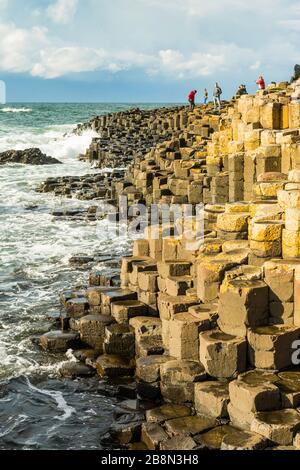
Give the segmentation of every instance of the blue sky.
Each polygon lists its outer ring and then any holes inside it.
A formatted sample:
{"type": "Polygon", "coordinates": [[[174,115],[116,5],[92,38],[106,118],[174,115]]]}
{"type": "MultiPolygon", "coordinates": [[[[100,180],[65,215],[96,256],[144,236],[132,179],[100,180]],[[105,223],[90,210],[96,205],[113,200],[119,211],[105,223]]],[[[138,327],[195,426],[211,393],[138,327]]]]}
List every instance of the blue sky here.
{"type": "Polygon", "coordinates": [[[184,102],[190,89],[197,88],[200,92],[206,85],[210,92],[215,81],[219,81],[226,97],[231,96],[240,83],[246,83],[250,91],[254,91],[257,75],[264,74],[267,81],[289,80],[294,64],[300,62],[300,0],[252,0],[251,4],[244,0],[0,0],[0,78],[6,82],[8,101],[51,101],[179,102],[184,102]]]}

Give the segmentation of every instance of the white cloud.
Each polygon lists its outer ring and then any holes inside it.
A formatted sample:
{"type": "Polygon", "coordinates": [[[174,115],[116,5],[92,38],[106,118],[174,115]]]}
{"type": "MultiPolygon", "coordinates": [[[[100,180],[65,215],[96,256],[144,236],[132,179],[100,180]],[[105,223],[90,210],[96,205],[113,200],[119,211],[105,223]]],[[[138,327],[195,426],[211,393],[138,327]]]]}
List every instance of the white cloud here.
{"type": "Polygon", "coordinates": [[[0,48],[0,70],[6,72],[14,72],[18,73],[31,71],[32,63],[39,58],[39,48],[42,47],[47,46],[48,42],[47,37],[47,28],[35,27],[29,29],[17,28],[12,22],[7,24],[0,24],[0,35],[1,39],[0,48]]]}
{"type": "Polygon", "coordinates": [[[65,24],[69,23],[73,18],[76,13],[78,4],[78,0],[57,0],[56,2],[50,5],[47,9],[47,14],[49,18],[56,23],[65,24]]]}
{"type": "Polygon", "coordinates": [[[176,49],[163,49],[151,54],[146,54],[130,50],[112,51],[101,48],[82,47],[77,45],[70,45],[62,47],[56,39],[48,35],[48,30],[40,27],[34,27],[30,29],[19,28],[13,24],[0,24],[0,35],[2,39],[0,46],[0,70],[15,73],[27,72],[34,76],[50,79],[81,72],[106,71],[112,73],[135,69],[141,69],[150,74],[162,74],[172,79],[196,78],[216,74],[245,65],[249,68],[254,68],[253,64],[257,64],[257,54],[250,49],[244,49],[232,44],[215,44],[203,45],[201,52],[196,51],[186,54],[176,49]]]}
{"type": "Polygon", "coordinates": [[[161,70],[166,73],[176,73],[176,77],[181,79],[186,78],[190,78],[210,75],[218,70],[218,69],[223,68],[225,62],[225,58],[222,54],[198,53],[196,52],[191,54],[190,57],[185,57],[180,51],[170,50],[163,50],[159,51],[160,65],[161,70]]]}
{"type": "Polygon", "coordinates": [[[42,50],[40,54],[40,61],[33,65],[31,72],[33,76],[38,76],[50,79],[73,73],[93,71],[103,66],[106,54],[105,51],[80,47],[64,47],[62,48],[53,48],[42,50]]]}
{"type": "MultiPolygon", "coordinates": [[[[32,75],[50,79],[73,73],[99,71],[103,70],[113,73],[127,70],[141,68],[151,75],[161,74],[173,79],[197,78],[221,73],[227,70],[235,69],[243,64],[249,68],[253,67],[256,53],[250,49],[240,48],[234,44],[215,44],[208,47],[203,46],[203,52],[193,52],[187,55],[178,50],[171,49],[161,50],[154,54],[150,55],[127,51],[112,52],[103,49],[76,47],[46,48],[41,51],[39,61],[34,64],[31,70],[32,75]]],[[[256,62],[256,69],[261,64],[256,62]]]]}

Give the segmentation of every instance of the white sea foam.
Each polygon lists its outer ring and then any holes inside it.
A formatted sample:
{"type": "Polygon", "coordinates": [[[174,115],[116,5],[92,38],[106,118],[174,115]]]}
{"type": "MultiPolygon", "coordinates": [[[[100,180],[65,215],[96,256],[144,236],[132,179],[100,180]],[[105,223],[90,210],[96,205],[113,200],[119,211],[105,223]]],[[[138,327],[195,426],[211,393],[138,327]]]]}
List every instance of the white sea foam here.
{"type": "Polygon", "coordinates": [[[43,395],[48,396],[55,400],[57,404],[57,408],[62,411],[63,411],[63,415],[54,417],[54,419],[56,419],[60,421],[65,421],[70,418],[71,415],[76,412],[75,408],[69,406],[64,398],[63,394],[60,392],[39,389],[39,388],[34,386],[26,376],[26,379],[28,386],[31,390],[35,391],[43,395]]]}
{"type": "Polygon", "coordinates": [[[15,150],[22,150],[35,147],[39,148],[48,155],[70,163],[72,158],[72,166],[76,166],[76,158],[79,154],[84,153],[89,146],[93,137],[97,136],[96,132],[91,130],[85,132],[79,136],[71,133],[73,126],[66,125],[62,126],[53,126],[46,128],[43,132],[39,132],[36,128],[28,129],[21,129],[16,132],[15,130],[7,129],[7,132],[2,132],[0,136],[0,152],[14,149],[15,150]]]}
{"type": "Polygon", "coordinates": [[[33,111],[31,108],[23,108],[25,107],[19,108],[8,107],[4,108],[1,108],[0,111],[6,113],[29,113],[33,111]]]}

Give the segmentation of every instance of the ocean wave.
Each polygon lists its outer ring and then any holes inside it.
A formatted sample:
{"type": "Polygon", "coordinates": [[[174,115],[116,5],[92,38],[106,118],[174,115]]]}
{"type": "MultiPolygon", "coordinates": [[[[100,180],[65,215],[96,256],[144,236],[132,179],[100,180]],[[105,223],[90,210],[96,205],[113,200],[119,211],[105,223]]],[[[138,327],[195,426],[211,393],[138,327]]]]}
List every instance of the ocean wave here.
{"type": "Polygon", "coordinates": [[[24,108],[26,107],[21,108],[17,108],[7,107],[5,108],[1,108],[0,111],[6,113],[19,113],[23,112],[24,113],[28,113],[33,111],[33,109],[29,108],[24,108]]]}
{"type": "Polygon", "coordinates": [[[14,129],[6,129],[5,133],[0,134],[0,151],[15,150],[23,150],[34,147],[40,148],[42,152],[50,156],[57,158],[65,163],[70,162],[76,167],[76,157],[80,154],[85,152],[89,146],[92,140],[92,138],[97,136],[96,131],[88,130],[80,136],[71,133],[73,126],[62,125],[64,126],[49,126],[48,128],[44,128],[42,132],[35,128],[23,129],[16,133],[14,129]]]}

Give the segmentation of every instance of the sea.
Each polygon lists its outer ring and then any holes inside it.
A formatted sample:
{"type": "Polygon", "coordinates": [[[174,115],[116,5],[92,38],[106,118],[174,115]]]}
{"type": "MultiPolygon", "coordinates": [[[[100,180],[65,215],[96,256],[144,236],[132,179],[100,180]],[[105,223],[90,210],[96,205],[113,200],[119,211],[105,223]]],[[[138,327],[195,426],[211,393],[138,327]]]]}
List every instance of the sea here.
{"type": "Polygon", "coordinates": [[[104,392],[106,386],[97,379],[79,379],[74,381],[60,378],[58,371],[62,363],[73,359],[71,351],[65,356],[50,355],[42,352],[31,342],[31,337],[49,331],[49,315],[59,311],[59,293],[75,285],[87,284],[88,273],[70,266],[69,261],[72,256],[80,254],[111,253],[122,256],[130,248],[130,242],[125,233],[122,238],[111,238],[104,220],[103,228],[97,223],[61,218],[54,218],[51,214],[54,209],[86,207],[92,203],[35,192],[35,188],[47,178],[68,175],[81,176],[95,171],[87,163],[78,161],[78,155],[85,152],[95,134],[92,130],[78,136],[71,132],[80,123],[86,122],[95,116],[122,111],[132,108],[151,109],[164,106],[164,104],[115,104],[13,103],[0,106],[0,152],[38,147],[44,153],[61,161],[63,165],[38,166],[11,164],[0,166],[0,450],[86,450],[101,449],[101,439],[109,430],[118,401],[104,392]]]}

